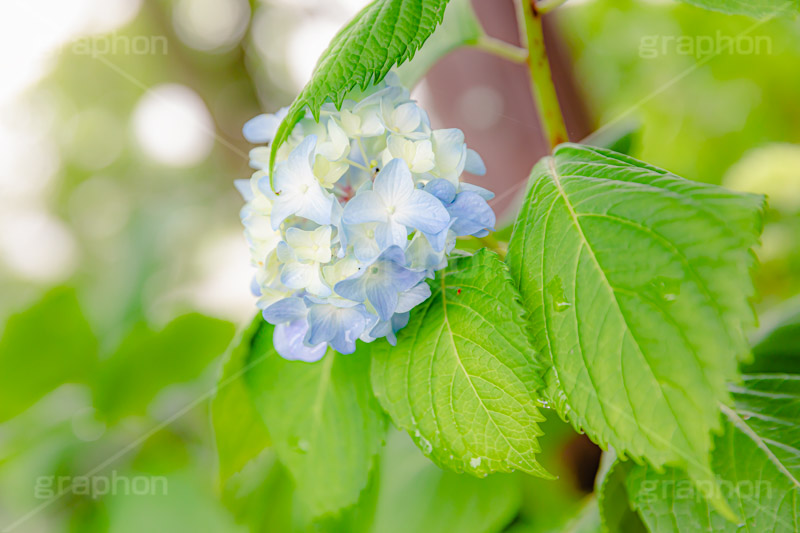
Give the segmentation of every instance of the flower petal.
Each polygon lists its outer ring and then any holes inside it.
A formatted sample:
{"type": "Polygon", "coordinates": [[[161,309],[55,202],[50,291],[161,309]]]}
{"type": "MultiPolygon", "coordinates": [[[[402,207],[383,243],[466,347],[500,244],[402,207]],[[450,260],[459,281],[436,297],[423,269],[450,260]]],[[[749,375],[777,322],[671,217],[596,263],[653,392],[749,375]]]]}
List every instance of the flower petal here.
{"type": "Polygon", "coordinates": [[[234,181],[234,185],[237,190],[241,195],[246,202],[250,202],[254,196],[250,179],[238,179],[234,181]]]}
{"type": "Polygon", "coordinates": [[[452,203],[456,195],[456,188],[451,182],[445,179],[434,179],[426,184],[423,191],[430,193],[446,205],[452,203]]]}
{"type": "Polygon", "coordinates": [[[460,187],[462,192],[473,192],[477,194],[487,201],[487,202],[491,200],[495,197],[495,194],[489,190],[479,186],[465,182],[461,182],[460,187]]]}
{"type": "Polygon", "coordinates": [[[364,280],[362,276],[363,270],[350,278],[339,282],[334,287],[334,291],[341,296],[355,302],[363,302],[367,299],[364,280]]]}
{"type": "Polygon", "coordinates": [[[380,320],[388,320],[394,314],[398,301],[398,295],[391,283],[385,283],[380,280],[371,280],[365,284],[366,290],[367,298],[377,312],[380,320]]]}
{"type": "Polygon", "coordinates": [[[429,285],[425,282],[421,282],[410,289],[399,294],[397,307],[395,311],[397,313],[406,313],[421,303],[428,299],[431,295],[431,290],[429,285]]]}
{"type": "Polygon", "coordinates": [[[255,144],[263,144],[271,142],[274,138],[282,118],[275,114],[261,114],[251,119],[244,124],[242,131],[245,138],[248,142],[255,144]]]}
{"type": "Polygon", "coordinates": [[[378,245],[382,250],[394,245],[404,249],[407,244],[408,236],[408,230],[406,226],[391,219],[388,222],[379,224],[376,228],[375,234],[378,245]]]}
{"type": "Polygon", "coordinates": [[[303,197],[293,191],[288,191],[278,196],[272,206],[272,210],[270,216],[271,225],[274,230],[278,230],[282,222],[288,217],[297,213],[303,206],[303,197]]]}
{"type": "Polygon", "coordinates": [[[302,207],[297,211],[297,215],[306,218],[324,226],[331,224],[332,206],[334,200],[332,196],[324,191],[320,184],[315,181],[305,192],[302,196],[302,207]]]}
{"type": "Polygon", "coordinates": [[[448,208],[449,213],[455,220],[451,228],[457,236],[462,236],[471,235],[486,229],[493,230],[496,222],[496,217],[493,211],[486,201],[476,193],[466,191],[458,194],[454,202],[448,208]]]}
{"type": "Polygon", "coordinates": [[[485,164],[479,154],[475,151],[471,149],[467,149],[467,155],[466,160],[465,171],[472,174],[481,176],[486,174],[486,168],[485,164]]]}
{"type": "Polygon", "coordinates": [[[314,346],[308,346],[303,342],[309,327],[308,321],[304,318],[288,323],[280,324],[275,327],[273,334],[273,343],[278,354],[285,359],[290,360],[298,360],[306,362],[314,362],[319,360],[325,355],[327,348],[327,343],[321,343],[314,346]]]}
{"type": "Polygon", "coordinates": [[[436,233],[445,228],[450,220],[450,216],[445,208],[439,200],[431,194],[420,190],[414,190],[409,199],[401,208],[399,205],[393,216],[393,220],[410,227],[416,228],[426,233],[436,233]]]}
{"type": "Polygon", "coordinates": [[[287,287],[291,289],[304,289],[309,286],[312,282],[314,274],[314,264],[309,264],[301,263],[297,261],[293,261],[285,264],[281,271],[281,282],[287,287]]]}
{"type": "Polygon", "coordinates": [[[327,304],[319,304],[311,307],[308,317],[309,327],[305,342],[312,345],[322,342],[328,342],[337,352],[345,354],[355,352],[355,341],[365,329],[366,321],[363,310],[356,308],[340,308],[327,304]]]}
{"type": "Polygon", "coordinates": [[[402,292],[411,288],[421,281],[425,276],[424,270],[415,270],[407,268],[401,264],[393,263],[386,264],[384,276],[387,278],[387,283],[397,292],[402,292]]]}
{"type": "Polygon", "coordinates": [[[455,128],[449,129],[440,129],[432,132],[433,149],[435,153],[437,170],[441,173],[440,175],[457,179],[463,170],[467,156],[466,146],[464,143],[464,135],[462,131],[455,128]]]}
{"type": "Polygon", "coordinates": [[[271,324],[276,325],[287,322],[291,322],[305,317],[307,310],[306,306],[301,298],[293,297],[288,297],[274,303],[263,310],[262,314],[265,320],[271,324]]]}
{"type": "MultiPolygon", "coordinates": [[[[308,135],[298,146],[291,151],[287,161],[287,170],[295,180],[307,180],[309,175],[315,180],[312,170],[313,166],[313,156],[318,139],[316,135],[308,135]]],[[[276,175],[276,189],[278,189],[276,175]]]]}
{"type": "Polygon", "coordinates": [[[344,224],[348,225],[365,223],[370,222],[385,222],[388,216],[385,205],[378,194],[373,191],[365,190],[360,192],[345,205],[342,217],[344,224]]]}
{"type": "Polygon", "coordinates": [[[410,197],[414,189],[414,183],[408,166],[403,159],[395,158],[390,161],[378,174],[374,182],[373,189],[382,198],[383,202],[387,207],[392,206],[397,206],[405,203],[410,197]]]}

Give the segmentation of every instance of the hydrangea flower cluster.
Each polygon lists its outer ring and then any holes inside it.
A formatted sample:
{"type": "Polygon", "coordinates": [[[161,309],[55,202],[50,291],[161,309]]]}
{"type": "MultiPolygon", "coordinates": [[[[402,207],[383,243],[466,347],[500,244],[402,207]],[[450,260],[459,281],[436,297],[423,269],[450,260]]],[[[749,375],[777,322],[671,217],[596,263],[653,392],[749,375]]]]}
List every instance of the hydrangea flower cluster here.
{"type": "MultiPolygon", "coordinates": [[[[494,229],[495,215],[487,202],[494,196],[487,190],[459,181],[463,171],[483,175],[486,169],[479,155],[466,147],[463,133],[457,129],[432,130],[427,114],[409,97],[409,92],[391,75],[368,91],[346,99],[339,111],[331,104],[323,105],[318,123],[309,115],[296,125],[289,140],[280,147],[271,184],[268,176],[270,148],[259,145],[250,152],[251,166],[256,170],[250,180],[237,180],[236,185],[246,201],[241,216],[256,272],[251,286],[266,321],[275,325],[273,341],[278,354],[289,360],[318,361],[329,346],[341,353],[354,353],[357,338],[367,343],[383,337],[395,345],[397,332],[408,323],[410,310],[427,299],[432,292],[425,280],[445,266],[459,236],[484,236],[494,229]]],[[[287,109],[272,115],[260,115],[246,123],[242,132],[250,143],[269,145],[287,109]]]]}

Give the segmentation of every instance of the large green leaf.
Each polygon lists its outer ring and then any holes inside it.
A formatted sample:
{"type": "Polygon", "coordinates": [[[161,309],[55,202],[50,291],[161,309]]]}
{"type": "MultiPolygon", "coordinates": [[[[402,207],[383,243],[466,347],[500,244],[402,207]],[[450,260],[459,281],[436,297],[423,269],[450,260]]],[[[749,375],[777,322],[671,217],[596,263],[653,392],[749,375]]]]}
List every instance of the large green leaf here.
{"type": "Polygon", "coordinates": [[[700,7],[729,14],[745,15],[757,18],[764,18],[790,14],[795,13],[800,9],[800,2],[797,0],[683,0],[688,3],[700,7]]]}
{"type": "Polygon", "coordinates": [[[240,471],[230,477],[222,491],[221,500],[233,515],[238,523],[247,525],[251,533],[271,533],[278,532],[285,533],[308,530],[309,523],[303,508],[298,500],[290,474],[278,460],[273,450],[267,449],[251,461],[240,471]]]}
{"type": "Polygon", "coordinates": [[[222,374],[218,382],[216,394],[211,404],[212,419],[219,462],[220,481],[223,486],[231,476],[240,471],[249,463],[257,458],[270,443],[266,427],[252,400],[244,379],[245,374],[249,369],[247,365],[253,339],[264,320],[259,312],[247,328],[239,333],[226,354],[222,374]]]}
{"type": "Polygon", "coordinates": [[[30,308],[8,318],[0,342],[0,422],[13,417],[29,407],[43,396],[61,384],[87,381],[97,362],[97,340],[82,313],[74,291],[67,288],[59,288],[51,291],[30,308]]]}
{"type": "Polygon", "coordinates": [[[511,522],[519,509],[521,496],[519,479],[516,475],[498,474],[482,479],[457,474],[440,469],[425,458],[404,433],[395,431],[390,434],[382,459],[378,502],[375,519],[372,529],[373,533],[399,533],[414,532],[437,533],[479,533],[500,531],[511,522]]]}
{"type": "Polygon", "coordinates": [[[357,502],[362,491],[367,485],[373,464],[383,442],[386,426],[385,416],[370,390],[369,377],[370,356],[363,346],[353,355],[340,355],[330,350],[321,361],[313,364],[284,360],[275,352],[272,342],[272,327],[262,321],[252,340],[245,379],[254,403],[261,414],[278,457],[288,469],[296,483],[298,497],[304,501],[312,516],[318,517],[339,512],[357,502]]]}
{"type": "Polygon", "coordinates": [[[534,456],[540,450],[536,438],[542,434],[537,423],[543,420],[531,392],[540,388],[522,308],[507,269],[494,253],[483,250],[475,255],[457,260],[430,282],[433,296],[413,311],[409,325],[400,332],[396,348],[377,342],[373,349],[372,383],[377,396],[398,427],[407,430],[421,449],[440,465],[481,476],[497,471],[520,470],[548,477],[534,456]]]}
{"type": "Polygon", "coordinates": [[[270,169],[274,166],[277,150],[290,134],[294,126],[304,115],[307,106],[317,120],[323,103],[330,100],[339,108],[346,93],[357,87],[363,89],[382,80],[392,67],[411,59],[442,20],[448,0],[374,0],[353,18],[334,38],[319,60],[311,79],[292,104],[287,115],[279,126],[271,148],[270,169]]]}
{"type": "Polygon", "coordinates": [[[736,409],[725,408],[724,433],[716,438],[713,456],[713,470],[721,479],[722,492],[741,519],[742,525],[728,521],[700,498],[692,482],[677,469],[669,469],[660,474],[645,466],[634,466],[627,480],[628,493],[651,532],[737,531],[743,530],[758,532],[800,532],[800,404],[800,376],[772,375],[744,376],[743,386],[732,386],[736,409]]]}
{"type": "Polygon", "coordinates": [[[98,376],[94,384],[94,401],[97,408],[107,420],[116,421],[125,416],[145,414],[150,403],[163,388],[174,384],[187,383],[197,379],[213,360],[223,354],[234,333],[234,326],[229,322],[195,313],[191,313],[176,318],[161,329],[155,330],[145,323],[135,325],[112,355],[101,362],[98,376]]]}
{"type": "Polygon", "coordinates": [[[619,452],[660,466],[671,464],[688,468],[695,479],[707,479],[711,432],[720,428],[718,403],[730,401],[725,381],[737,378],[737,355],[745,358],[749,351],[743,329],[755,320],[749,301],[753,293],[749,272],[754,260],[750,249],[760,233],[763,198],[689,181],[609,150],[566,144],[533,167],[528,194],[517,220],[509,247],[508,262],[530,315],[536,349],[548,359],[545,394],[560,413],[604,447],[612,446],[619,452]]]}

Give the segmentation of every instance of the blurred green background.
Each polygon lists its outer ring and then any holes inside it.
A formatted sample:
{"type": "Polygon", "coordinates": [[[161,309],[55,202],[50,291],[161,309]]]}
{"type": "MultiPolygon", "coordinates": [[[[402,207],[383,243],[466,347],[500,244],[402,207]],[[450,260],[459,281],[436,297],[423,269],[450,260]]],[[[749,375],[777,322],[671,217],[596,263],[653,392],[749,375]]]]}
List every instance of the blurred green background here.
{"type": "MultiPolygon", "coordinates": [[[[211,531],[282,530],[268,513],[281,507],[280,487],[291,482],[278,470],[275,487],[256,508],[223,501],[215,481],[216,456],[208,408],[222,354],[238,328],[254,314],[247,255],[238,220],[240,201],[231,181],[249,175],[241,125],[254,114],[288,104],[310,74],[317,57],[337,29],[366,2],[359,0],[6,0],[0,7],[0,73],[0,356],[0,531],[211,531]],[[75,482],[104,476],[139,480],[153,490],[104,494],[75,482]],[[71,492],[58,496],[59,479],[75,483],[71,492]]],[[[689,178],[772,195],[760,256],[758,308],[768,317],[800,291],[800,69],[800,22],[793,20],[756,21],[712,13],[678,3],[623,0],[568,1],[549,28],[562,43],[588,123],[595,129],[609,123],[631,125],[630,154],[689,178]],[[759,53],[722,53],[714,57],[682,52],[664,36],[717,36],[761,35],[770,46],[759,53]],[[641,44],[655,35],[659,53],[649,57],[641,44]]],[[[468,477],[440,473],[401,435],[392,435],[382,471],[417,473],[385,491],[377,505],[379,530],[387,531],[402,518],[416,524],[437,512],[416,503],[417,511],[398,518],[392,498],[412,497],[414,483],[442,493],[445,500],[492,503],[498,513],[484,530],[564,531],[571,515],[589,500],[599,453],[552,415],[545,428],[543,465],[561,478],[553,483],[515,475],[490,490],[468,477]],[[520,483],[523,491],[507,491],[508,483],[520,483]]],[[[423,102],[436,102],[437,85],[424,83],[417,94],[423,102]]],[[[498,110],[498,120],[514,113],[512,100],[498,110]]],[[[518,183],[525,175],[511,175],[500,183],[518,183]]]]}

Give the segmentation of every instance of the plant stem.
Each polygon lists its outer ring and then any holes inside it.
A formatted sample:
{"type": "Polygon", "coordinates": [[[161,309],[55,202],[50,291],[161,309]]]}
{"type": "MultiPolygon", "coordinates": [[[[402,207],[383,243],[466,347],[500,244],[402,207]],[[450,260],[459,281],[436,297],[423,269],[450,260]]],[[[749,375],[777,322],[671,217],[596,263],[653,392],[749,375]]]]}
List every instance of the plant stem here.
{"type": "Polygon", "coordinates": [[[342,160],[350,165],[354,166],[367,172],[371,172],[371,169],[361,164],[351,160],[349,158],[345,158],[342,160]]]}
{"type": "Polygon", "coordinates": [[[473,46],[488,53],[495,55],[515,63],[525,63],[528,57],[528,53],[527,49],[516,46],[496,38],[483,34],[474,42],[473,46]]]}
{"type": "Polygon", "coordinates": [[[552,149],[560,143],[568,141],[567,131],[557,96],[543,37],[541,12],[536,11],[530,0],[515,0],[521,42],[526,44],[529,53],[527,59],[531,80],[531,92],[541,120],[545,135],[552,149]]]}

